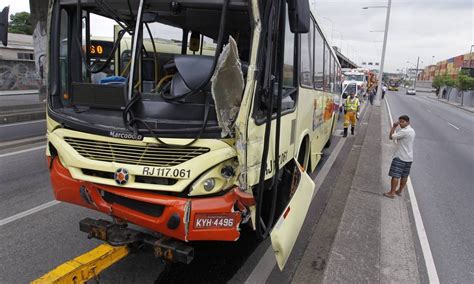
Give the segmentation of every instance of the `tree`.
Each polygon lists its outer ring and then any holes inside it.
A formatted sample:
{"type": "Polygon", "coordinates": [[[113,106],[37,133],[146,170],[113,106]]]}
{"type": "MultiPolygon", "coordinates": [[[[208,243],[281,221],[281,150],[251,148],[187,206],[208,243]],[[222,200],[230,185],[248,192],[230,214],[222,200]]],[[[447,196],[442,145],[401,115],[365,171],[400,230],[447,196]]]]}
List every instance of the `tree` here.
{"type": "Polygon", "coordinates": [[[445,74],[442,75],[443,86],[444,85],[446,85],[448,87],[454,87],[456,85],[456,81],[453,79],[452,78],[452,77],[445,73],[445,74]]]}
{"type": "Polygon", "coordinates": [[[30,20],[30,14],[27,12],[18,12],[20,13],[12,14],[10,17],[9,28],[9,32],[12,33],[23,34],[32,35],[34,30],[30,20]]]}
{"type": "Polygon", "coordinates": [[[439,90],[444,84],[444,83],[441,76],[437,75],[438,76],[435,76],[432,82],[432,87],[437,89],[439,92],[439,90]]]}
{"type": "Polygon", "coordinates": [[[465,71],[461,71],[458,75],[456,81],[456,87],[461,91],[474,90],[474,78],[470,77],[465,71]]]}
{"type": "Polygon", "coordinates": [[[474,90],[474,78],[470,77],[465,71],[460,71],[458,74],[455,84],[461,93],[461,105],[463,105],[463,100],[464,100],[463,96],[464,92],[470,90],[474,90]]]}

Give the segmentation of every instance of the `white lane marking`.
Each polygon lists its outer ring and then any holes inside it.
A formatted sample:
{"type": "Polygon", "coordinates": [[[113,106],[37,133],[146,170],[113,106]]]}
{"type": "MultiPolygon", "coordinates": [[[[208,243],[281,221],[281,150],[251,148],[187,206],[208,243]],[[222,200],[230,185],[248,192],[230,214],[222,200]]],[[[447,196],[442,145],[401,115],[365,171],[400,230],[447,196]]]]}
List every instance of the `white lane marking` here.
{"type": "MultiPolygon", "coordinates": [[[[250,284],[257,283],[265,283],[268,278],[273,270],[276,264],[276,259],[273,250],[271,243],[269,247],[263,256],[258,263],[254,268],[249,276],[245,282],[250,284]]],[[[347,139],[341,138],[338,143],[335,147],[330,156],[314,180],[315,184],[315,192],[312,197],[313,200],[315,196],[319,189],[329,172],[344,144],[347,139]]]]}
{"type": "Polygon", "coordinates": [[[419,239],[425,261],[425,263],[427,270],[428,277],[431,284],[436,284],[440,283],[437,272],[433,257],[431,252],[429,243],[422,219],[417,202],[417,201],[410,177],[408,178],[407,187],[409,194],[416,226],[418,233],[419,239]]]}
{"type": "Polygon", "coordinates": [[[14,152],[2,154],[1,153],[0,158],[2,158],[10,156],[24,153],[46,148],[46,145],[42,145],[37,147],[26,149],[14,152]]]}
{"type": "Polygon", "coordinates": [[[48,208],[62,202],[56,200],[52,200],[54,201],[51,201],[33,208],[17,214],[7,218],[0,220],[0,226],[2,226],[15,221],[22,218],[48,208]]]}
{"type": "MultiPolygon", "coordinates": [[[[422,250],[427,270],[428,277],[431,284],[436,284],[440,283],[438,275],[426,233],[421,216],[413,187],[411,182],[411,178],[409,176],[407,183],[407,188],[410,196],[411,206],[414,218],[418,236],[422,250]]],[[[392,122],[392,118],[388,101],[386,99],[386,105],[389,113],[389,117],[392,122]]]]}
{"type": "Polygon", "coordinates": [[[389,116],[390,123],[388,124],[391,126],[393,125],[394,121],[393,122],[392,118],[393,120],[390,108],[388,102],[388,100],[385,100],[389,116]]]}
{"type": "Polygon", "coordinates": [[[456,126],[447,121],[448,124],[457,130],[459,130],[459,127],[456,126]]]}
{"type": "Polygon", "coordinates": [[[2,125],[0,125],[0,128],[14,126],[24,125],[26,124],[41,123],[39,122],[45,123],[46,120],[44,119],[40,119],[42,120],[37,120],[22,122],[8,124],[2,125]]]}

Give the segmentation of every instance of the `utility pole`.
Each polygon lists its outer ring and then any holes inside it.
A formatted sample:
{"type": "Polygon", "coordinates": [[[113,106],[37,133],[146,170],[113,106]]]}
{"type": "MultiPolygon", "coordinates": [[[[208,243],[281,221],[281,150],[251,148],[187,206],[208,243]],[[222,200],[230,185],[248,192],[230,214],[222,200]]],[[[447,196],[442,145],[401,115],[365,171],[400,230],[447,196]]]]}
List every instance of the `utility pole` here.
{"type": "Polygon", "coordinates": [[[419,60],[419,55],[417,61],[415,76],[414,85],[414,90],[416,90],[416,86],[418,74],[419,60]]]}

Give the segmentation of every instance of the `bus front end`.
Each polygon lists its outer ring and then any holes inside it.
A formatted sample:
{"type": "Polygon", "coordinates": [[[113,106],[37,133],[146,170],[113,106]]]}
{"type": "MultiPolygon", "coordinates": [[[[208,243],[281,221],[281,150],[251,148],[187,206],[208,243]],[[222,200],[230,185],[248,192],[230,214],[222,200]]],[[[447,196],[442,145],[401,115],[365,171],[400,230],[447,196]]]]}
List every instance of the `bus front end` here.
{"type": "Polygon", "coordinates": [[[122,221],[130,222],[153,231],[185,241],[198,240],[214,240],[233,241],[239,238],[239,227],[245,207],[239,188],[235,186],[237,170],[234,150],[224,142],[216,140],[202,141],[187,149],[167,147],[162,147],[150,138],[146,138],[142,141],[125,141],[121,139],[88,134],[72,130],[60,128],[48,132],[48,161],[50,166],[52,186],[57,200],[75,204],[102,212],[122,221]]]}
{"type": "Polygon", "coordinates": [[[171,5],[171,1],[134,1],[132,6],[126,1],[52,0],[50,15],[50,76],[47,127],[47,156],[55,199],[99,211],[110,216],[117,225],[131,223],[155,233],[183,241],[209,240],[234,241],[240,237],[240,226],[251,218],[249,208],[254,205],[253,194],[240,191],[239,180],[240,171],[235,135],[229,131],[230,120],[235,120],[245,85],[244,79],[249,63],[251,27],[248,1],[222,1],[181,1],[178,7],[171,5]],[[220,75],[218,66],[233,63],[238,69],[220,75]],[[222,86],[218,76],[236,78],[222,86]],[[231,104],[226,101],[232,94],[234,98],[233,110],[224,109],[231,104]],[[220,26],[224,16],[234,19],[220,26]],[[228,52],[225,62],[217,55],[228,52]],[[219,98],[223,88],[233,88],[219,98]]]}

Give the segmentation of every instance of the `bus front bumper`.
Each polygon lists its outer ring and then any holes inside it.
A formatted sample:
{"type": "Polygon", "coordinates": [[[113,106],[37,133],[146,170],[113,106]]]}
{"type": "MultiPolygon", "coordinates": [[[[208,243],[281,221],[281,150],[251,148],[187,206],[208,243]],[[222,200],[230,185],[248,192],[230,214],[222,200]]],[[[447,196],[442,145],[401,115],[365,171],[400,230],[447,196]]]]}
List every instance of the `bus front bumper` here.
{"type": "Polygon", "coordinates": [[[239,227],[243,219],[247,217],[249,213],[248,207],[254,205],[253,197],[235,187],[220,196],[192,198],[179,197],[151,191],[137,190],[122,187],[97,184],[73,179],[68,169],[63,166],[59,159],[54,159],[51,164],[50,175],[54,193],[57,200],[81,206],[102,212],[126,223],[132,223],[155,232],[184,241],[214,240],[219,241],[235,241],[241,236],[239,227]]]}

